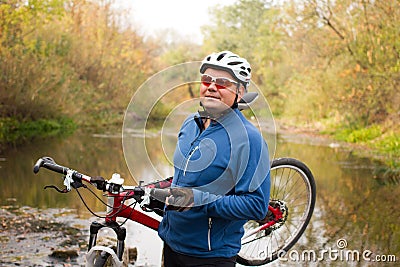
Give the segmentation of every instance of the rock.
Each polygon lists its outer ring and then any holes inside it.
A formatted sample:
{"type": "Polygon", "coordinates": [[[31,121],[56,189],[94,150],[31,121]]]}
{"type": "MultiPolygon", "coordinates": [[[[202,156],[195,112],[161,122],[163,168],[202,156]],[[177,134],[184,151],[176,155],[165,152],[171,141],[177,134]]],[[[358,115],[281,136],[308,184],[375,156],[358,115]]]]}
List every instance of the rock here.
{"type": "Polygon", "coordinates": [[[63,259],[67,259],[71,258],[78,257],[78,253],[77,250],[55,250],[48,256],[55,258],[63,259]]]}

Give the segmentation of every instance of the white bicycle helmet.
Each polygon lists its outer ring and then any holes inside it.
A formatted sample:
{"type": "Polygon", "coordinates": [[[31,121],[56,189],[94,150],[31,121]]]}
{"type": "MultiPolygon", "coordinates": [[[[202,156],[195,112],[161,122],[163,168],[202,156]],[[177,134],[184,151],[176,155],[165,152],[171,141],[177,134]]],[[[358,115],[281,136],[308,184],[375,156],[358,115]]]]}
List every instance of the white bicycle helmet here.
{"type": "Polygon", "coordinates": [[[247,60],[229,51],[221,51],[223,52],[213,53],[205,57],[203,61],[200,68],[200,73],[203,74],[207,68],[212,68],[219,69],[227,71],[235,77],[238,81],[244,85],[246,92],[251,78],[251,67],[247,60]]]}

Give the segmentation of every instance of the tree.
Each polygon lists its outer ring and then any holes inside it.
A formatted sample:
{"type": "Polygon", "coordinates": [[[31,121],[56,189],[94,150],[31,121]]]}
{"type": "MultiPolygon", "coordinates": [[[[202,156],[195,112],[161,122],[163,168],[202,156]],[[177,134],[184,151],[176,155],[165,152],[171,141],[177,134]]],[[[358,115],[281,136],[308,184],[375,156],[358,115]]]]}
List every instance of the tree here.
{"type": "Polygon", "coordinates": [[[231,6],[220,7],[212,11],[213,22],[202,29],[205,36],[204,49],[208,51],[215,51],[230,50],[248,59],[252,66],[252,79],[261,89],[268,96],[279,96],[271,100],[275,103],[275,111],[279,112],[282,102],[279,98],[281,84],[287,79],[286,72],[281,70],[287,68],[281,65],[282,59],[286,50],[283,44],[283,40],[286,34],[285,30],[281,26],[281,19],[279,13],[279,6],[272,5],[270,1],[257,0],[257,1],[241,0],[231,6]]]}
{"type": "Polygon", "coordinates": [[[113,1],[59,0],[34,0],[30,1],[10,0],[0,5],[0,60],[7,64],[1,64],[0,89],[0,117],[18,117],[22,120],[55,117],[66,115],[74,117],[81,124],[95,124],[94,120],[102,118],[108,120],[113,117],[121,116],[134,92],[149,74],[153,73],[158,63],[155,52],[158,48],[156,44],[147,42],[130,27],[121,25],[119,21],[121,15],[112,6],[113,1]]]}
{"type": "Polygon", "coordinates": [[[389,118],[399,104],[398,90],[399,70],[399,57],[400,47],[398,37],[398,28],[400,15],[399,2],[394,0],[390,1],[370,1],[364,0],[360,1],[348,0],[334,1],[309,0],[304,2],[302,6],[291,4],[296,11],[295,16],[301,19],[300,23],[301,27],[299,31],[304,33],[319,32],[319,34],[310,40],[317,44],[317,36],[319,46],[315,51],[322,56],[329,59],[327,67],[327,71],[331,72],[344,62],[346,63],[338,74],[337,84],[332,84],[332,91],[331,95],[336,104],[336,109],[341,111],[348,122],[363,126],[375,123],[382,123],[385,119],[389,118]]]}

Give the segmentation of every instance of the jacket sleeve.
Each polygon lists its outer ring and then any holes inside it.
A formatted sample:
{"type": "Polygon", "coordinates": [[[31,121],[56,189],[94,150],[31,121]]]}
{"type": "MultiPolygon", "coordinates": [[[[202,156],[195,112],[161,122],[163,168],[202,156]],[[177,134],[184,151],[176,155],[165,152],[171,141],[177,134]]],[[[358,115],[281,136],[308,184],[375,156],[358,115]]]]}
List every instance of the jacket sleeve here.
{"type": "Polygon", "coordinates": [[[247,220],[254,219],[263,219],[267,214],[270,192],[270,177],[269,156],[267,146],[263,140],[259,144],[260,138],[255,138],[250,143],[250,153],[248,158],[243,159],[240,152],[237,158],[238,163],[232,173],[233,176],[237,173],[244,173],[240,177],[236,178],[236,183],[234,189],[234,194],[221,196],[198,190],[194,190],[194,198],[195,206],[200,206],[205,202],[203,209],[210,217],[218,217],[235,220],[236,219],[243,219],[247,220]],[[244,168],[244,172],[240,172],[240,168],[244,168]]]}

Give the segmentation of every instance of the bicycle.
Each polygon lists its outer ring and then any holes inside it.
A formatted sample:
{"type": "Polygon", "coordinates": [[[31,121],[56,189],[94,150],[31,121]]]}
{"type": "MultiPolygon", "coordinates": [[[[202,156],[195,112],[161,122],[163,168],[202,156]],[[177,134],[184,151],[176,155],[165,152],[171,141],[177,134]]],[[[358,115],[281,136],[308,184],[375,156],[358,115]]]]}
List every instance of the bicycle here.
{"type": "MultiPolygon", "coordinates": [[[[269,263],[284,255],[299,239],[305,230],[311,218],[315,204],[316,196],[316,190],[314,178],[310,170],[304,163],[292,158],[282,158],[271,161],[271,194],[267,216],[261,221],[248,221],[244,226],[245,231],[242,241],[242,248],[238,255],[237,262],[244,265],[254,266],[269,263]]],[[[52,188],[61,193],[67,193],[75,189],[86,207],[91,211],[84,201],[78,189],[83,188],[87,189],[102,201],[86,184],[93,185],[98,189],[107,193],[107,203],[103,202],[106,207],[106,215],[102,217],[105,221],[101,222],[93,221],[90,226],[90,234],[86,259],[86,266],[106,266],[110,264],[114,266],[122,266],[125,247],[126,229],[123,225],[127,220],[133,220],[156,231],[161,221],[146,214],[148,212],[155,212],[162,216],[161,207],[153,207],[151,203],[153,194],[160,188],[168,188],[171,184],[171,178],[145,185],[131,186],[123,185],[124,181],[118,174],[114,174],[110,180],[104,180],[104,184],[100,188],[92,177],[58,164],[51,157],[42,157],[35,163],[33,170],[37,174],[42,167],[58,173],[63,174],[65,189],[60,189],[53,185],[48,186],[44,188],[52,188]],[[97,236],[101,228],[111,228],[117,236],[117,243],[115,248],[97,245],[97,236]],[[117,217],[127,219],[122,223],[117,223],[117,217]],[[140,204],[141,209],[135,209],[136,203],[140,204]],[[133,200],[132,204],[127,204],[127,200],[133,200]]]]}

